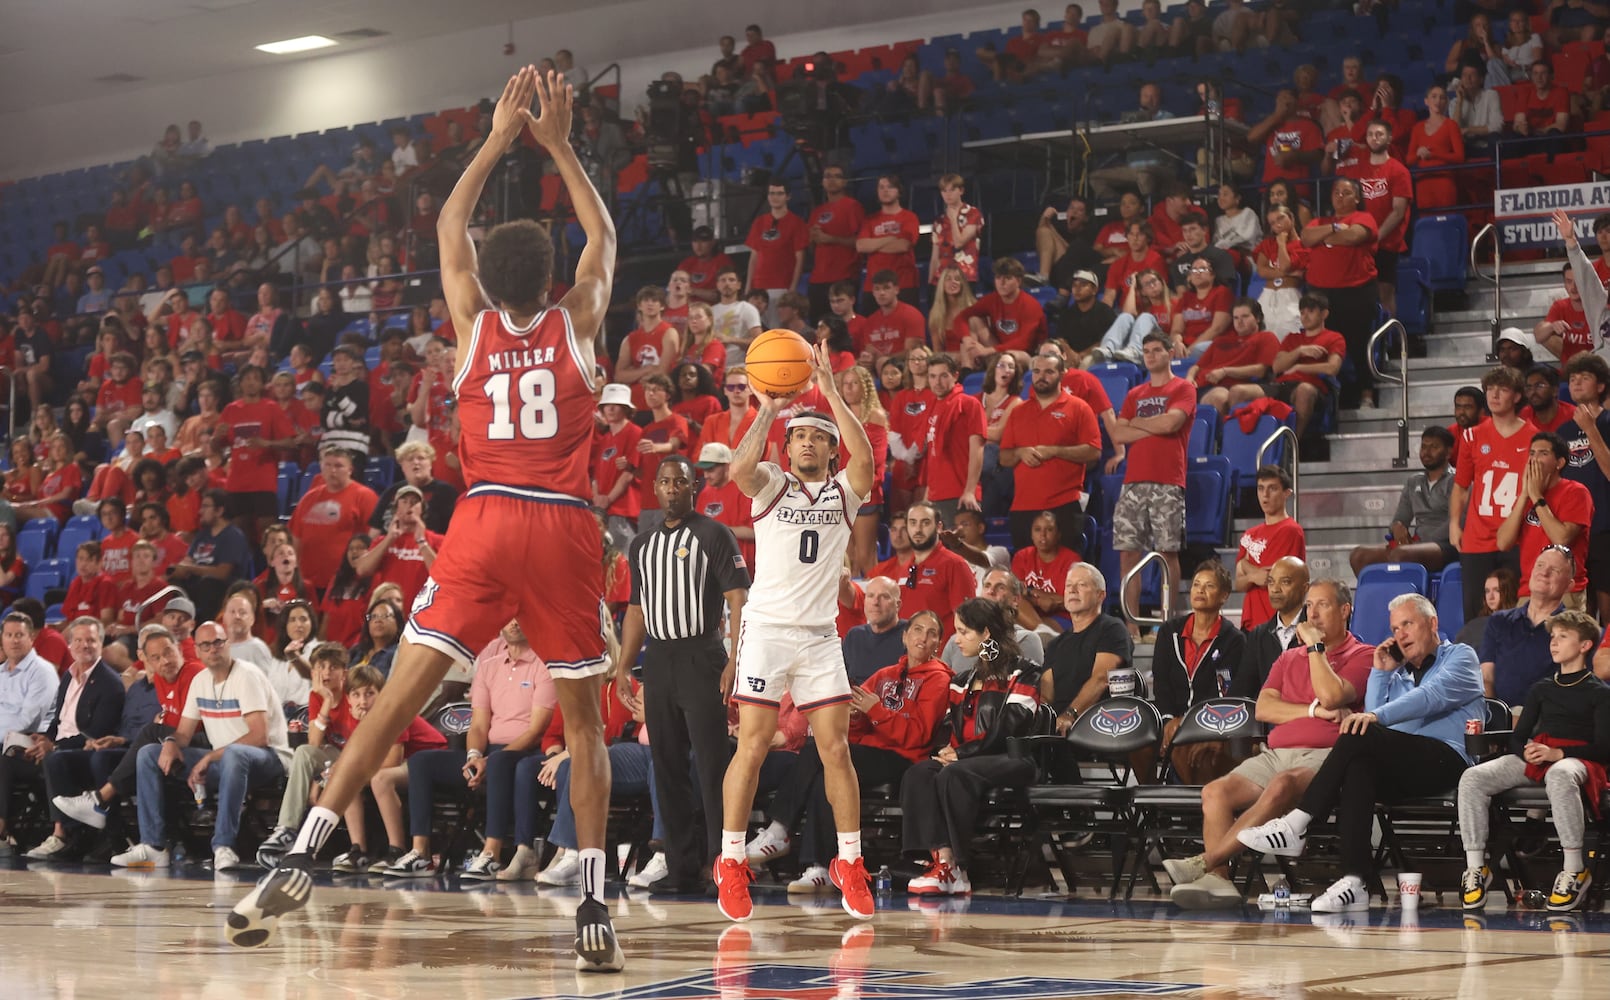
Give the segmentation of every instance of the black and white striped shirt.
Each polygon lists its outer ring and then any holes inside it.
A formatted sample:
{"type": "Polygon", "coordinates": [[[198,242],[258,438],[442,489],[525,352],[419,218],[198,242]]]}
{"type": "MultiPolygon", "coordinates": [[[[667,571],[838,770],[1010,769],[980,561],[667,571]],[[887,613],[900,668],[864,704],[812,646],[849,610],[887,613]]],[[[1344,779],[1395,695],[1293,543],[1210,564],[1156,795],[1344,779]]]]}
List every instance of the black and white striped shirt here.
{"type": "Polygon", "coordinates": [[[630,603],[642,608],[647,635],[656,641],[720,636],[727,591],[750,587],[749,573],[730,528],[696,511],[674,527],[663,526],[633,538],[628,554],[632,585],[630,603]]]}

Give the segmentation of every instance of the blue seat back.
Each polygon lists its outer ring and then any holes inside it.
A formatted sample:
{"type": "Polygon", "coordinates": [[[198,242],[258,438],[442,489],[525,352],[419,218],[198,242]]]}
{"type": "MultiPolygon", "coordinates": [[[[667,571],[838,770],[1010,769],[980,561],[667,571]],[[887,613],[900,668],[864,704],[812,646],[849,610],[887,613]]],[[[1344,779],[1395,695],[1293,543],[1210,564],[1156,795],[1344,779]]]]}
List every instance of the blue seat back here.
{"type": "Polygon", "coordinates": [[[1141,376],[1140,369],[1135,365],[1125,362],[1093,364],[1089,370],[1101,383],[1115,411],[1121,410],[1128,393],[1138,382],[1141,376]]]}
{"type": "MultiPolygon", "coordinates": [[[[1249,484],[1254,480],[1258,466],[1258,452],[1261,445],[1282,423],[1293,424],[1293,417],[1288,417],[1286,421],[1278,421],[1271,415],[1266,414],[1260,417],[1250,433],[1243,431],[1235,410],[1222,424],[1219,453],[1227,459],[1235,477],[1233,487],[1249,484]]],[[[1287,443],[1283,438],[1274,444],[1264,456],[1264,463],[1279,465],[1283,463],[1287,443]]]]}
{"type": "Polygon", "coordinates": [[[1354,596],[1352,631],[1363,643],[1376,646],[1390,635],[1389,606],[1391,601],[1401,595],[1411,593],[1425,594],[1427,584],[1427,574],[1425,568],[1416,564],[1377,564],[1366,568],[1361,574],[1354,596]]]}
{"type": "Polygon", "coordinates": [[[1428,262],[1430,287],[1435,290],[1464,290],[1467,276],[1468,227],[1463,215],[1427,215],[1414,221],[1411,236],[1411,246],[1414,257],[1428,262]]]}
{"type": "Polygon", "coordinates": [[[48,556],[54,533],[43,526],[49,524],[51,530],[55,527],[54,522],[35,520],[27,523],[16,535],[16,547],[18,555],[27,566],[35,566],[43,562],[48,556]]]}
{"type": "Polygon", "coordinates": [[[1187,468],[1186,501],[1186,536],[1188,541],[1221,546],[1226,542],[1233,476],[1228,460],[1223,455],[1205,455],[1191,458],[1187,468]]]}
{"type": "Polygon", "coordinates": [[[1462,572],[1460,563],[1454,561],[1442,570],[1438,593],[1436,600],[1440,630],[1451,635],[1457,634],[1464,624],[1462,572]]]}

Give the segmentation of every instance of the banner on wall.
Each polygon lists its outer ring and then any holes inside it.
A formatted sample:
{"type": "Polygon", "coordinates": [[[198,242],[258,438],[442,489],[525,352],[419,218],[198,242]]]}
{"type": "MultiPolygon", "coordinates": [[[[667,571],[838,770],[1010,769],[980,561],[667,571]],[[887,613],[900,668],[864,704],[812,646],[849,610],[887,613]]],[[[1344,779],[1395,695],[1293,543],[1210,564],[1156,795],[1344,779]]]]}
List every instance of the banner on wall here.
{"type": "Polygon", "coordinates": [[[1495,193],[1495,222],[1499,230],[1500,245],[1508,249],[1559,245],[1561,238],[1552,218],[1553,211],[1564,210],[1571,218],[1578,238],[1586,245],[1593,244],[1592,223],[1595,218],[1610,212],[1610,180],[1588,183],[1500,190],[1495,193]]]}

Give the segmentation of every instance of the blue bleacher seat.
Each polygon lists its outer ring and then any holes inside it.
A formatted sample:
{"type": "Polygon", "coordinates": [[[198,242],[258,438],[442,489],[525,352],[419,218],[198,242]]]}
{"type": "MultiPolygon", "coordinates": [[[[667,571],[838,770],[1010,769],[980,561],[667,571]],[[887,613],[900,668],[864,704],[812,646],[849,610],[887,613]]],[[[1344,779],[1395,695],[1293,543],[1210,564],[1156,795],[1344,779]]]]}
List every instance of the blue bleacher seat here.
{"type": "Polygon", "coordinates": [[[1352,632],[1367,645],[1377,645],[1390,635],[1388,606],[1393,599],[1403,594],[1412,593],[1425,594],[1429,575],[1422,565],[1407,563],[1388,563],[1369,566],[1361,573],[1355,590],[1352,632]]]}
{"type": "Polygon", "coordinates": [[[1216,454],[1218,450],[1219,418],[1217,410],[1210,406],[1199,405],[1193,420],[1191,434],[1188,445],[1188,459],[1202,455],[1216,454]]]}
{"type": "MultiPolygon", "coordinates": [[[[1266,414],[1260,417],[1251,433],[1243,431],[1235,410],[1222,424],[1220,453],[1228,459],[1236,479],[1236,488],[1251,484],[1256,475],[1258,450],[1281,423],[1294,427],[1294,414],[1283,421],[1278,421],[1271,415],[1266,414]]],[[[1282,464],[1287,442],[1282,438],[1264,456],[1265,464],[1282,464]]]]}
{"type": "Polygon", "coordinates": [[[1186,536],[1188,541],[1219,546],[1226,542],[1228,533],[1231,491],[1235,480],[1228,461],[1223,455],[1205,455],[1190,459],[1187,469],[1186,500],[1186,536]]]}
{"type": "Polygon", "coordinates": [[[104,535],[104,530],[98,518],[92,515],[81,515],[70,518],[62,530],[57,543],[57,552],[65,557],[70,558],[74,555],[79,544],[89,540],[98,540],[104,535]]]}
{"type": "Polygon", "coordinates": [[[1462,572],[1461,565],[1456,561],[1442,569],[1438,584],[1436,601],[1440,630],[1451,635],[1457,634],[1464,624],[1462,572]]]}
{"type": "MultiPolygon", "coordinates": [[[[298,482],[300,474],[299,472],[286,473],[283,464],[277,478],[276,493],[279,511],[281,516],[288,516],[291,512],[291,496],[293,483],[298,482]]],[[[294,470],[294,463],[283,463],[287,465],[291,465],[294,470]]]]}
{"type": "Polygon", "coordinates": [[[1092,365],[1089,370],[1102,384],[1115,410],[1120,410],[1128,393],[1140,380],[1141,372],[1138,366],[1127,362],[1111,362],[1092,365]]]}
{"type": "Polygon", "coordinates": [[[64,589],[67,583],[56,570],[41,567],[30,570],[27,575],[24,591],[24,595],[44,603],[47,592],[54,589],[64,589]]]}
{"type": "Polygon", "coordinates": [[[75,556],[58,556],[43,563],[44,568],[54,571],[60,576],[64,587],[77,576],[76,561],[75,556]]]}
{"type": "Polygon", "coordinates": [[[59,603],[47,606],[45,615],[47,624],[59,624],[65,621],[65,617],[62,604],[59,603]]]}
{"type": "Polygon", "coordinates": [[[19,530],[16,536],[16,544],[17,554],[27,566],[36,566],[50,556],[56,532],[55,522],[48,519],[31,520],[19,530]]]}
{"type": "Polygon", "coordinates": [[[1400,257],[1398,264],[1397,275],[1396,316],[1411,334],[1425,334],[1429,329],[1432,286],[1430,282],[1431,266],[1430,261],[1417,257],[1400,257]]]}
{"type": "Polygon", "coordinates": [[[1416,219],[1413,224],[1411,245],[1413,256],[1429,263],[1429,282],[1432,289],[1438,291],[1461,291],[1465,290],[1468,246],[1468,224],[1462,215],[1432,215],[1416,219]]]}
{"type": "Polygon", "coordinates": [[[362,477],[364,482],[378,494],[383,491],[395,482],[398,470],[395,460],[389,457],[371,457],[366,465],[362,477]]]}
{"type": "Polygon", "coordinates": [[[962,384],[964,392],[970,395],[978,395],[982,390],[984,382],[984,372],[971,372],[963,377],[962,384]]]}

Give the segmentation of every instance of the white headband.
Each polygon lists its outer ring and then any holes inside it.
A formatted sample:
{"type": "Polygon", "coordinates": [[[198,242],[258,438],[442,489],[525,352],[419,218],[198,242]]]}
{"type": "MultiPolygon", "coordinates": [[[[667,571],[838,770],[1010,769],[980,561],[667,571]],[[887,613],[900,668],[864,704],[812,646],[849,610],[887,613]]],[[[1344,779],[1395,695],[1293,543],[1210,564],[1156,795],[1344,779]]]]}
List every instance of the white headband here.
{"type": "Polygon", "coordinates": [[[836,445],[839,440],[839,432],[837,426],[832,422],[824,418],[807,414],[794,417],[787,422],[785,429],[790,434],[795,428],[812,428],[821,430],[829,435],[836,445]]]}

